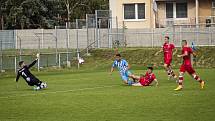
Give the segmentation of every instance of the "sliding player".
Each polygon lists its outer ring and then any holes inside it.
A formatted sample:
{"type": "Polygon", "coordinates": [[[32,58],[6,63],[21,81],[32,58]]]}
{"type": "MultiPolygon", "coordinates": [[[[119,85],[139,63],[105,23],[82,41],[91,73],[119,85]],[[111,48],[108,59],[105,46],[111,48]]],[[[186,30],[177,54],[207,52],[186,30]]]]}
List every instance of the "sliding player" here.
{"type": "Polygon", "coordinates": [[[122,59],[120,54],[116,54],[115,56],[115,60],[113,64],[112,65],[110,74],[112,74],[112,73],[114,70],[114,68],[118,68],[119,73],[120,71],[121,78],[124,83],[128,85],[130,85],[134,82],[132,81],[130,81],[129,78],[130,78],[134,79],[134,75],[129,71],[130,67],[130,66],[126,60],[122,59]]]}
{"type": "Polygon", "coordinates": [[[205,84],[205,82],[201,79],[200,78],[195,72],[195,71],[192,66],[191,61],[191,56],[193,53],[192,49],[189,47],[188,46],[187,42],[186,40],[182,40],[182,54],[177,56],[180,58],[183,58],[183,63],[180,68],[179,79],[178,83],[178,87],[175,89],[173,89],[177,91],[182,89],[183,87],[183,80],[184,80],[183,76],[186,71],[196,80],[200,83],[200,88],[203,89],[205,84]]]}
{"type": "Polygon", "coordinates": [[[173,56],[175,53],[177,53],[177,50],[174,45],[175,44],[170,43],[169,40],[169,36],[165,36],[165,42],[162,47],[160,51],[159,51],[154,55],[157,55],[162,52],[164,53],[164,67],[168,75],[168,81],[172,76],[175,80],[177,77],[173,71],[171,67],[172,58],[172,54],[173,56]],[[173,54],[173,50],[175,49],[175,51],[174,54],[173,54]]]}
{"type": "Polygon", "coordinates": [[[153,72],[153,67],[148,67],[148,69],[145,75],[139,77],[137,76],[134,78],[139,79],[139,82],[137,83],[132,84],[132,86],[150,86],[148,85],[152,84],[152,82],[155,82],[157,87],[158,85],[158,80],[156,78],[155,74],[153,72]]]}
{"type": "Polygon", "coordinates": [[[16,82],[18,82],[20,76],[22,76],[25,80],[29,86],[37,86],[33,89],[38,90],[48,87],[47,86],[47,85],[48,84],[44,83],[34,76],[29,70],[30,68],[34,66],[37,62],[39,57],[39,54],[37,54],[37,57],[31,64],[27,65],[23,62],[25,61],[20,61],[19,64],[20,68],[17,73],[16,82]]]}

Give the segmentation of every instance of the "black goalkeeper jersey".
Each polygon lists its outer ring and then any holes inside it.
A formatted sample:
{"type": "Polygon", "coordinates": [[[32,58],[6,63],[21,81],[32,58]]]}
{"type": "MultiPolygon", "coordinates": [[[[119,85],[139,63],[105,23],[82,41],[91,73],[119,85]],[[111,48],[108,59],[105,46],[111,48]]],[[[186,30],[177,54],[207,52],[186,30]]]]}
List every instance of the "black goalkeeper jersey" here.
{"type": "Polygon", "coordinates": [[[29,83],[30,83],[35,80],[39,80],[28,70],[37,63],[37,58],[36,60],[31,63],[32,64],[27,65],[22,68],[18,70],[16,80],[17,83],[18,81],[20,76],[24,77],[22,78],[25,79],[26,82],[29,83]]]}

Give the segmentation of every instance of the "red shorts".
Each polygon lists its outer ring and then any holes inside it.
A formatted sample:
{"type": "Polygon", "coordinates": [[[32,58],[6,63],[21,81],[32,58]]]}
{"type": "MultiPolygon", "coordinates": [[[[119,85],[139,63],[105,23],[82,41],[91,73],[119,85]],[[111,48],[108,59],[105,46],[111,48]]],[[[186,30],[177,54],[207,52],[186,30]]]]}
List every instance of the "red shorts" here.
{"type": "Polygon", "coordinates": [[[192,66],[193,65],[186,65],[182,64],[180,68],[180,72],[186,72],[186,71],[190,74],[194,74],[195,72],[195,71],[192,66]]]}
{"type": "Polygon", "coordinates": [[[171,65],[172,59],[164,59],[164,63],[168,65],[168,66],[171,65]]]}
{"type": "Polygon", "coordinates": [[[139,81],[139,83],[143,86],[149,86],[148,80],[147,82],[146,79],[143,77],[141,77],[139,81]]]}

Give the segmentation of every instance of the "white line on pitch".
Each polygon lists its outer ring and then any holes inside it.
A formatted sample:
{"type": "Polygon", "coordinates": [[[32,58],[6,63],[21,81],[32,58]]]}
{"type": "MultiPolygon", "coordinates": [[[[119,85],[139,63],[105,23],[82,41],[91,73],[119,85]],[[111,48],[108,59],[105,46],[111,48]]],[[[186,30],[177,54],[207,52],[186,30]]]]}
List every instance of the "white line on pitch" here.
{"type": "Polygon", "coordinates": [[[96,89],[109,88],[119,86],[121,85],[111,85],[109,86],[103,86],[95,87],[89,88],[91,87],[87,88],[78,89],[68,90],[57,91],[51,92],[46,92],[38,93],[28,94],[18,95],[10,96],[0,97],[0,99],[12,98],[17,97],[22,97],[31,96],[38,95],[42,94],[40,95],[51,94],[62,93],[73,92],[77,91],[92,90],[96,89]]]}

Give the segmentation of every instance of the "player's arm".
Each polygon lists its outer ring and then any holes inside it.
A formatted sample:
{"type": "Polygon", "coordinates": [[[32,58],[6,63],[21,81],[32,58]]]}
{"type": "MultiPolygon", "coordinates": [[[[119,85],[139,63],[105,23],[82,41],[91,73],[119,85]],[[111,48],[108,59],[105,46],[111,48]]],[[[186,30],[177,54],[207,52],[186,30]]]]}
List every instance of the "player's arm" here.
{"type": "Polygon", "coordinates": [[[176,47],[175,50],[173,53],[174,56],[178,51],[178,49],[176,47]]]}
{"type": "Polygon", "coordinates": [[[114,70],[115,66],[115,64],[113,62],[110,72],[110,76],[114,70]]]}
{"type": "Polygon", "coordinates": [[[156,79],[154,79],[155,84],[156,88],[159,84],[158,80],[156,79]]]}
{"type": "Polygon", "coordinates": [[[155,53],[155,57],[156,56],[160,53],[163,52],[163,48],[160,49],[160,50],[155,53]]]}
{"type": "Polygon", "coordinates": [[[127,66],[127,70],[128,70],[132,67],[131,66],[129,63],[127,66]]]}
{"type": "Polygon", "coordinates": [[[30,68],[34,66],[37,62],[39,58],[39,53],[38,55],[37,53],[36,58],[32,63],[28,65],[28,68],[30,68]]]}
{"type": "Polygon", "coordinates": [[[17,83],[20,77],[20,73],[18,72],[15,80],[17,83]]]}
{"type": "Polygon", "coordinates": [[[37,57],[32,63],[28,65],[28,68],[31,68],[32,67],[37,63],[38,59],[37,57]]]}
{"type": "Polygon", "coordinates": [[[185,51],[184,54],[178,55],[176,56],[180,57],[183,57],[188,56],[188,51],[185,51]]]}

